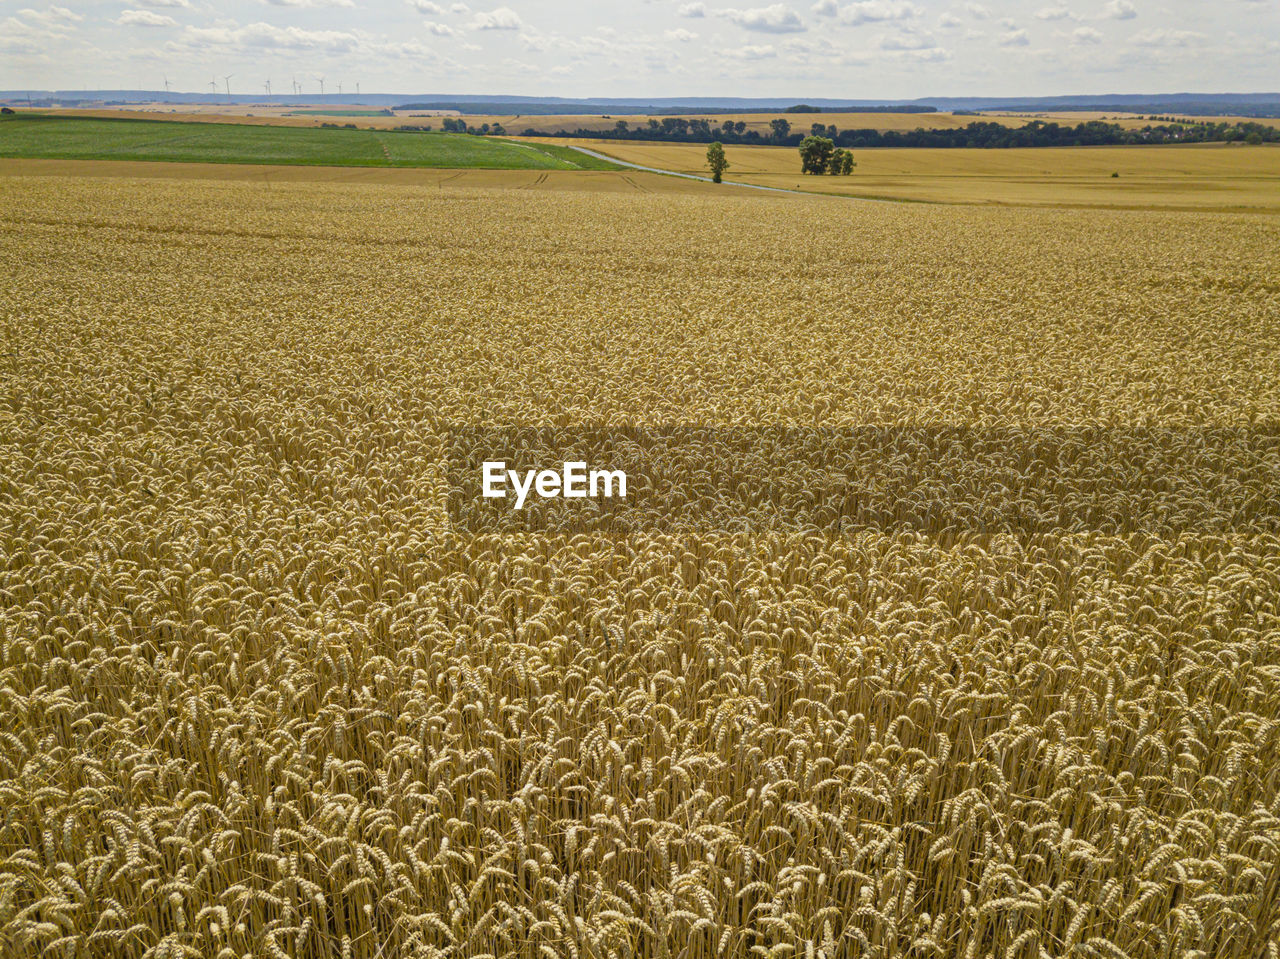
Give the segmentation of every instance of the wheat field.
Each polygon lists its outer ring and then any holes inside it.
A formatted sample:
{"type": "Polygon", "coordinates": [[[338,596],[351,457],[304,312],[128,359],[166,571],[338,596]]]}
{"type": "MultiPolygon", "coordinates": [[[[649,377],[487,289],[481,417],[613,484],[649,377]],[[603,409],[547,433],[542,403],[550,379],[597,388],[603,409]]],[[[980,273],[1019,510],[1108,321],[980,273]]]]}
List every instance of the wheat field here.
{"type": "MultiPolygon", "coordinates": [[[[873,129],[881,131],[913,131],[917,129],[959,129],[975,121],[999,123],[1018,128],[1034,120],[1072,126],[1099,119],[1131,130],[1154,124],[1142,114],[1084,111],[1020,113],[985,112],[981,114],[856,112],[788,113],[775,111],[754,113],[674,114],[688,119],[704,119],[717,128],[726,120],[745,122],[747,128],[768,136],[773,119],[786,119],[796,131],[806,130],[817,121],[843,129],[873,129]]],[[[403,124],[440,126],[439,115],[458,115],[452,110],[395,110],[393,116],[345,116],[343,111],[365,109],[355,104],[329,104],[287,108],[268,104],[193,104],[173,105],[160,103],[122,108],[61,108],[38,111],[60,116],[108,117],[199,122],[219,122],[312,127],[328,122],[353,123],[359,128],[392,129],[403,124]],[[326,109],[334,111],[331,115],[309,112],[326,109]]],[[[546,135],[561,131],[612,129],[620,118],[633,128],[646,126],[652,115],[619,113],[608,115],[521,115],[469,114],[463,117],[470,127],[499,123],[512,134],[529,128],[546,135]]],[[[1250,122],[1277,126],[1280,118],[1225,116],[1212,118],[1214,122],[1250,122]]]]}
{"type": "MultiPolygon", "coordinates": [[[[764,186],[901,201],[954,204],[1083,207],[1126,209],[1280,213],[1280,145],[1198,144],[1186,145],[984,149],[881,148],[854,150],[857,166],[850,177],[802,176],[798,150],[788,147],[730,145],[725,149],[731,166],[725,179],[764,186]]],[[[623,161],[680,172],[706,174],[705,146],[694,144],[648,143],[560,139],[554,143],[583,145],[623,161]]]]}
{"type": "MultiPolygon", "coordinates": [[[[869,205],[825,198],[442,190],[390,185],[44,177],[0,177],[0,953],[16,957],[683,957],[916,957],[1258,959],[1280,957],[1280,308],[1274,216],[869,205]],[[618,530],[476,531],[450,505],[452,436],[521,427],[686,429],[714,451],[734,429],[760,445],[742,495],[772,497],[794,464],[766,427],[823,437],[874,428],[884,455],[863,474],[826,477],[831,489],[894,490],[920,437],[955,428],[1009,440],[912,486],[916,514],[879,513],[852,529],[823,522],[659,523],[618,530]],[[1047,491],[1034,522],[1024,521],[1022,484],[1047,491]],[[1025,430],[1073,440],[1032,454],[1025,430]],[[1108,489],[1120,506],[1099,520],[1087,510],[1108,489]],[[995,505],[991,526],[963,509],[995,505]]],[[[700,476],[676,471],[671,490],[703,490],[700,476]]],[[[692,494],[680,516],[712,516],[692,494]]]]}

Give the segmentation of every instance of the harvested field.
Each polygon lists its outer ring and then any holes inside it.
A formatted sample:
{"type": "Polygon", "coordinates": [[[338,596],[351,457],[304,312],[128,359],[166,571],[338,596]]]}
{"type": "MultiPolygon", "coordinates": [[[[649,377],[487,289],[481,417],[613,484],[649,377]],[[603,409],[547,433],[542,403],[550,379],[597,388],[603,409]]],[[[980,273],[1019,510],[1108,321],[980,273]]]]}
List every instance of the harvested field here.
{"type": "MultiPolygon", "coordinates": [[[[1029,114],[984,113],[976,115],[944,113],[803,113],[765,112],[757,113],[671,114],[688,119],[706,119],[714,128],[729,120],[746,123],[746,128],[766,135],[774,118],[786,119],[795,131],[807,130],[811,123],[835,124],[840,129],[872,129],[880,131],[911,131],[917,129],[958,129],[976,121],[995,122],[1017,128],[1035,120],[1073,126],[1093,120],[1105,120],[1128,129],[1139,129],[1154,122],[1138,114],[1094,112],[1049,112],[1029,114]]],[[[455,111],[399,110],[392,116],[367,116],[364,109],[335,106],[306,108],[242,104],[169,105],[159,104],[131,108],[65,109],[43,112],[90,117],[133,117],[194,122],[236,122],[249,124],[312,127],[339,118],[363,128],[390,129],[403,124],[429,124],[440,130],[440,115],[460,115],[455,111]]],[[[471,126],[499,123],[511,134],[531,128],[541,133],[580,129],[605,130],[624,119],[633,127],[644,127],[656,115],[619,113],[607,115],[558,115],[468,114],[462,117],[471,126]]],[[[1213,122],[1255,122],[1273,126],[1280,125],[1280,118],[1230,117],[1208,117],[1213,122]]]]}
{"type": "MultiPolygon", "coordinates": [[[[816,192],[934,203],[998,204],[1172,210],[1280,212],[1280,145],[1203,144],[1189,145],[995,149],[855,149],[856,168],[850,177],[801,176],[797,149],[783,147],[727,146],[728,180],[816,192]]],[[[682,172],[705,173],[705,145],[563,139],[555,142],[580,145],[625,161],[682,172]]]]}

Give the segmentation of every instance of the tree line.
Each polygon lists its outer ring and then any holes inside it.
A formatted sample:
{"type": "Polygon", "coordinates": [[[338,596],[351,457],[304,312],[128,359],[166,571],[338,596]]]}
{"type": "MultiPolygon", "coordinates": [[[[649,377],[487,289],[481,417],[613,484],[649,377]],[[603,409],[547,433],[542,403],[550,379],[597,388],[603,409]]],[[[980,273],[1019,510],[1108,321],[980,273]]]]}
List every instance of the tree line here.
{"type": "Polygon", "coordinates": [[[789,114],[800,113],[904,113],[934,113],[938,112],[936,107],[916,104],[910,105],[841,106],[835,106],[821,107],[802,103],[791,106],[782,111],[789,114]]]}
{"type": "MultiPolygon", "coordinates": [[[[849,176],[857,164],[851,152],[843,148],[837,148],[831,139],[811,134],[800,142],[799,147],[803,174],[822,175],[826,174],[849,176]]],[[[721,183],[723,174],[730,166],[721,142],[715,141],[709,145],[706,154],[707,165],[712,174],[713,183],[721,183]]]]}
{"type": "Polygon", "coordinates": [[[747,128],[745,121],[726,120],[717,127],[705,118],[666,117],[632,125],[627,120],[618,120],[612,128],[545,131],[526,129],[519,135],[528,137],[547,136],[579,138],[709,143],[799,146],[807,135],[831,139],[833,146],[846,149],[879,147],[994,148],[1225,142],[1280,142],[1280,129],[1255,122],[1175,122],[1130,129],[1100,120],[1087,121],[1074,126],[1036,120],[1017,128],[990,121],[976,121],[955,129],[917,129],[909,131],[881,131],[873,129],[840,130],[833,124],[813,123],[808,133],[795,130],[786,118],[774,118],[767,132],[747,128]]]}

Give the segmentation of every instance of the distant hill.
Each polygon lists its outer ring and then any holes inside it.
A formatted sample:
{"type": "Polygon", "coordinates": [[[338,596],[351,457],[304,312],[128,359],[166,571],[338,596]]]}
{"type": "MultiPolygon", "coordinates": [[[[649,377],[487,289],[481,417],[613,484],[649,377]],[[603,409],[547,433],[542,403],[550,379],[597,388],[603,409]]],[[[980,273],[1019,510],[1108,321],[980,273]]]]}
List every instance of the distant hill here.
{"type": "Polygon", "coordinates": [[[1280,93],[1232,94],[1210,94],[1180,93],[1174,94],[1140,95],[1123,94],[1094,96],[1062,96],[1031,98],[930,98],[925,101],[945,112],[993,110],[1016,112],[1103,112],[1109,111],[1151,114],[1175,113],[1184,115],[1213,116],[1227,115],[1265,117],[1280,117],[1280,93]]]}
{"type": "Polygon", "coordinates": [[[499,100],[480,102],[465,100],[429,100],[399,104],[395,109],[404,111],[423,110],[453,110],[465,114],[544,116],[577,115],[606,115],[610,113],[665,115],[730,113],[750,112],[756,109],[771,112],[806,113],[834,112],[851,113],[872,113],[889,112],[928,113],[937,112],[936,108],[918,104],[896,105],[858,105],[842,103],[834,106],[789,103],[781,107],[748,107],[725,105],[702,105],[686,100],[671,105],[647,103],[642,105],[620,104],[602,101],[582,101],[570,103],[499,100]]]}
{"type": "Polygon", "coordinates": [[[780,112],[801,103],[828,112],[868,112],[887,109],[902,112],[1003,110],[1020,112],[1117,111],[1150,114],[1280,116],[1280,93],[1203,93],[1076,95],[1044,97],[926,97],[910,100],[870,99],[700,97],[656,98],[574,98],[440,94],[338,94],[290,96],[235,95],[134,90],[0,90],[0,102],[16,106],[114,106],[158,102],[177,104],[255,104],[289,106],[334,104],[417,109],[455,109],[463,113],[550,115],[648,114],[780,112]]]}

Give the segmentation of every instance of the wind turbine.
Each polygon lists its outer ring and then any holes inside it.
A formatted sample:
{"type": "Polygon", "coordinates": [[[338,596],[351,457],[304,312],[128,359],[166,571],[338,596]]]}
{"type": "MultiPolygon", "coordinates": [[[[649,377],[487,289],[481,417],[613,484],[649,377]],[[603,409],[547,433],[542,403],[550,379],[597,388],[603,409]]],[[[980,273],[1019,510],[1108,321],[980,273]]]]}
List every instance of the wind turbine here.
{"type": "Polygon", "coordinates": [[[342,83],[340,80],[338,83],[338,93],[340,97],[342,94],[342,83]]]}
{"type": "Polygon", "coordinates": [[[165,75],[164,80],[164,85],[166,96],[170,93],[170,83],[167,78],[167,75],[165,75]]]}
{"type": "Polygon", "coordinates": [[[269,99],[271,95],[271,83],[270,79],[267,79],[264,84],[264,88],[267,96],[269,99]]]}
{"type": "Polygon", "coordinates": [[[360,84],[358,80],[356,83],[356,93],[358,97],[360,94],[360,84]]]}
{"type": "Polygon", "coordinates": [[[211,80],[211,94],[216,94],[216,77],[211,80]]]}
{"type": "Polygon", "coordinates": [[[226,85],[226,91],[228,99],[228,103],[232,102],[231,101],[231,96],[229,86],[229,80],[233,75],[227,75],[223,78],[226,85]]]}
{"type": "Polygon", "coordinates": [[[324,95],[324,88],[325,78],[322,76],[318,78],[320,87],[320,94],[322,98],[324,95]]]}

